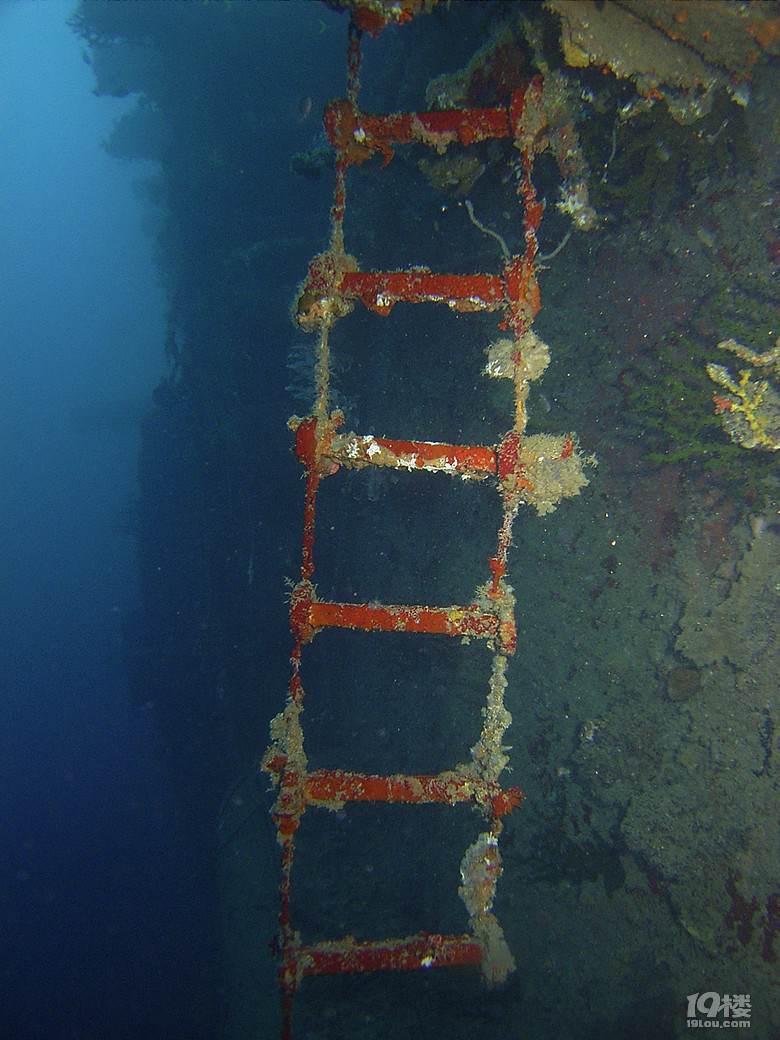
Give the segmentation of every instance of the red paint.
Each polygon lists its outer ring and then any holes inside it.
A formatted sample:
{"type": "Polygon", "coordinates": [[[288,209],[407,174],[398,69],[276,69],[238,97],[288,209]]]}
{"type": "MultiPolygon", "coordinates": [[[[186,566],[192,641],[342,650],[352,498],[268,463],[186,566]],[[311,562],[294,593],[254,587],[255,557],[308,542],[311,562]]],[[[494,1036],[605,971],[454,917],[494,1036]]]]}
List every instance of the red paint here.
{"type": "Polygon", "coordinates": [[[313,587],[308,580],[302,580],[296,587],[292,594],[290,606],[290,626],[294,637],[299,644],[307,642],[314,636],[314,630],[310,618],[310,613],[313,595],[313,587]]]}
{"type": "Polygon", "coordinates": [[[352,11],[352,18],[356,27],[361,31],[367,32],[375,39],[387,24],[389,20],[376,10],[367,6],[356,5],[352,11]]]}
{"type": "MultiPolygon", "coordinates": [[[[516,333],[520,335],[527,331],[541,307],[540,292],[534,266],[527,256],[513,258],[504,270],[505,294],[509,312],[509,321],[516,333]]],[[[531,257],[536,251],[534,237],[534,247],[531,257]]]]}
{"type": "Polygon", "coordinates": [[[317,420],[313,417],[309,417],[301,422],[296,431],[295,448],[296,456],[307,471],[314,471],[317,467],[318,444],[317,439],[317,420]]]}
{"type": "Polygon", "coordinates": [[[445,467],[454,467],[461,470],[489,473],[496,473],[496,456],[495,449],[489,447],[452,445],[434,442],[404,441],[376,438],[376,444],[396,455],[415,456],[417,460],[415,464],[418,468],[423,468],[426,463],[438,463],[445,467]]]}
{"type": "Polygon", "coordinates": [[[493,818],[497,819],[509,813],[518,805],[524,795],[515,787],[503,792],[497,785],[490,785],[473,774],[417,775],[400,775],[382,776],[346,772],[339,770],[322,770],[304,777],[305,798],[308,804],[334,803],[339,804],[359,801],[416,804],[455,804],[472,801],[482,804],[490,802],[493,818]]]}
{"type": "Polygon", "coordinates": [[[475,605],[447,608],[435,608],[424,606],[371,605],[355,603],[339,603],[315,601],[311,603],[309,614],[310,623],[316,629],[324,627],[352,628],[367,631],[398,631],[484,638],[494,637],[498,631],[498,618],[475,605]]]}
{"type": "Polygon", "coordinates": [[[368,308],[382,315],[387,315],[394,304],[401,301],[411,303],[442,302],[461,312],[499,309],[504,305],[504,288],[501,277],[481,274],[469,275],[438,274],[420,266],[406,271],[378,272],[345,272],[338,285],[338,294],[347,299],[358,299],[368,308]]]}
{"type": "Polygon", "coordinates": [[[360,164],[378,152],[382,157],[382,166],[387,165],[394,155],[393,145],[415,143],[444,145],[456,141],[465,146],[491,139],[507,138],[511,134],[508,111],[506,107],[492,108],[448,109],[439,111],[377,115],[360,113],[348,99],[340,99],[330,103],[325,110],[324,125],[327,138],[339,154],[345,156],[349,164],[360,164]]]}
{"type": "Polygon", "coordinates": [[[357,464],[364,465],[376,464],[384,467],[426,469],[432,470],[443,469],[465,475],[492,474],[496,472],[496,451],[491,447],[455,445],[437,442],[406,441],[383,438],[363,438],[353,435],[330,443],[326,453],[328,458],[348,466],[357,464]],[[377,459],[376,447],[382,449],[381,458],[377,459]]]}
{"type": "Polygon", "coordinates": [[[502,653],[508,656],[512,656],[516,652],[517,638],[516,628],[513,615],[509,614],[507,618],[500,623],[499,628],[499,641],[502,653]]]}
{"type": "Polygon", "coordinates": [[[506,560],[493,557],[489,561],[489,566],[493,576],[493,586],[488,595],[492,598],[496,598],[502,594],[499,585],[500,580],[506,573],[506,560]]]}
{"type": "Polygon", "coordinates": [[[520,434],[515,430],[511,430],[505,436],[499,448],[498,459],[498,476],[502,484],[507,482],[514,474],[517,466],[520,444],[520,434]]]}
{"type": "Polygon", "coordinates": [[[483,953],[482,949],[469,935],[447,936],[422,933],[405,939],[358,943],[350,938],[338,943],[321,943],[301,947],[297,955],[304,975],[362,973],[380,970],[415,970],[423,968],[481,964],[483,953]]]}
{"type": "Polygon", "coordinates": [[[521,438],[517,430],[513,429],[506,434],[499,448],[498,455],[498,474],[500,482],[506,495],[514,495],[522,490],[532,490],[533,486],[529,480],[523,475],[525,468],[520,458],[521,438]]]}

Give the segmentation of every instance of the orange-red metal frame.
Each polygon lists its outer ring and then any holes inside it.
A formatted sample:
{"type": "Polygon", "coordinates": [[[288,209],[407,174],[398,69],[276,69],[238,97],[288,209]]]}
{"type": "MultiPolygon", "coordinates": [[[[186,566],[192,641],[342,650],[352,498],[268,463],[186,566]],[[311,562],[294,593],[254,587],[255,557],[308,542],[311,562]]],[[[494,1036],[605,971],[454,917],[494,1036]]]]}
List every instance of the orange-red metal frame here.
{"type": "MultiPolygon", "coordinates": [[[[496,447],[480,447],[338,434],[341,417],[327,411],[327,350],[323,369],[318,368],[317,400],[311,417],[295,421],[297,454],[306,472],[301,574],[291,600],[290,621],[294,642],[287,706],[271,727],[274,740],[263,765],[274,777],[279,793],[273,814],[282,850],[280,938],[283,1039],[290,1040],[293,997],[303,976],[310,975],[481,963],[485,950],[473,936],[420,935],[362,943],[346,939],[303,945],[290,920],[291,875],[295,834],[308,805],[334,809],[351,802],[475,804],[485,815],[496,838],[504,815],[518,805],[523,794],[515,787],[505,790],[472,767],[438,775],[377,776],[338,770],[307,771],[300,717],[304,694],[300,674],[303,647],[324,627],[338,627],[368,631],[400,631],[484,638],[499,656],[514,653],[516,637],[511,595],[503,583],[513,521],[525,490],[531,487],[519,453],[525,417],[520,400],[516,424],[496,447]],[[316,498],[320,480],[344,466],[358,468],[375,464],[409,470],[439,470],[471,478],[495,478],[505,506],[495,555],[488,561],[492,580],[485,597],[464,606],[443,607],[326,602],[317,597],[312,581],[316,498]]],[[[321,331],[321,348],[327,341],[327,329],[357,301],[380,314],[387,314],[396,302],[440,301],[459,311],[498,310],[517,340],[527,333],[540,305],[534,263],[541,210],[530,177],[541,107],[541,82],[535,78],[503,108],[372,116],[360,113],[356,104],[360,33],[353,24],[349,35],[349,99],[332,103],[324,115],[327,134],[336,151],[336,181],[332,211],[333,241],[331,249],[313,260],[299,298],[297,318],[303,327],[321,331]],[[379,153],[386,166],[397,143],[415,141],[439,147],[457,139],[461,144],[501,137],[513,139],[518,151],[518,192],[524,204],[525,252],[509,259],[500,275],[447,275],[420,268],[407,271],[361,272],[342,249],[346,169],[379,153]]],[[[492,885],[500,872],[497,855],[484,866],[492,885]]]]}

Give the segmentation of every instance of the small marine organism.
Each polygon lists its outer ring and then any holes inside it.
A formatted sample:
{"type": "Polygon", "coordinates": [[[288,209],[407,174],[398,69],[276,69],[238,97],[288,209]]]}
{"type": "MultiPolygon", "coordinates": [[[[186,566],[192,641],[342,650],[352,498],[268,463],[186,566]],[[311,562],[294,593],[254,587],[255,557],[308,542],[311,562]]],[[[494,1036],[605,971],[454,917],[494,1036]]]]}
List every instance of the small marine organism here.
{"type": "Polygon", "coordinates": [[[709,362],[706,372],[716,385],[728,392],[724,394],[714,393],[715,411],[720,417],[724,428],[734,442],[745,448],[758,448],[774,452],[780,448],[780,395],[776,386],[760,376],[764,374],[780,377],[780,337],[774,348],[761,355],[732,339],[721,341],[718,345],[719,349],[726,350],[751,366],[740,370],[736,379],[725,365],[709,362]]]}

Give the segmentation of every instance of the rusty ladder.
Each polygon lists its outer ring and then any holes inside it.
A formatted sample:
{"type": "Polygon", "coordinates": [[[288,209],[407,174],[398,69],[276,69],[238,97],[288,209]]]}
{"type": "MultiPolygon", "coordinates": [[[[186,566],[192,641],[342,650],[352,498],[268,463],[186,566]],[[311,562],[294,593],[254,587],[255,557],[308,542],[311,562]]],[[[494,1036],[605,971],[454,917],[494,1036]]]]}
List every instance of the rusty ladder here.
{"type": "MultiPolygon", "coordinates": [[[[278,940],[284,1040],[291,1038],[293,997],[307,975],[479,965],[488,984],[500,984],[515,965],[491,906],[502,867],[497,843],[503,818],[523,798],[518,788],[502,789],[498,778],[508,759],[502,738],[512,719],[503,704],[507,659],[515,650],[514,598],[505,578],[513,521],[521,504],[533,500],[534,482],[522,451],[529,381],[545,367],[545,348],[530,329],[540,305],[534,265],[542,210],[531,181],[532,164],[544,121],[541,81],[536,77],[504,107],[377,116],[360,113],[357,101],[361,30],[353,21],[350,26],[348,97],[330,104],[325,113],[326,133],[337,154],[331,246],[312,260],[297,303],[296,321],[306,330],[317,333],[316,398],[312,415],[290,421],[306,480],[301,571],[291,598],[290,622],[294,640],[287,706],[271,723],[272,743],[262,763],[279,790],[273,812],[282,859],[280,930],[278,940]],[[436,633],[484,639],[492,655],[483,730],[471,753],[471,765],[437,775],[374,775],[338,770],[307,771],[301,715],[305,695],[301,677],[303,647],[327,626],[370,631],[436,633]],[[502,498],[503,510],[495,555],[487,561],[486,581],[469,604],[445,607],[328,602],[318,598],[312,581],[316,499],[320,481],[341,469],[383,466],[409,472],[440,471],[468,479],[493,479],[502,498]],[[470,932],[458,935],[426,934],[358,943],[352,936],[304,945],[291,920],[290,907],[295,835],[307,807],[335,809],[356,802],[473,804],[485,814],[485,829],[462,857],[460,894],[470,918],[470,932]],[[497,311],[508,337],[489,347],[487,373],[514,380],[516,405],[511,427],[498,446],[468,446],[338,433],[344,416],[329,408],[329,329],[353,308],[356,301],[384,316],[398,303],[440,302],[459,312],[497,311]],[[360,271],[356,261],[345,252],[343,231],[347,170],[378,152],[385,167],[399,142],[417,142],[442,149],[452,141],[465,146],[493,138],[511,138],[518,153],[515,169],[525,228],[525,253],[508,258],[500,274],[447,275],[416,267],[406,271],[360,271]]],[[[557,439],[560,462],[574,454],[571,437],[557,439]]]]}

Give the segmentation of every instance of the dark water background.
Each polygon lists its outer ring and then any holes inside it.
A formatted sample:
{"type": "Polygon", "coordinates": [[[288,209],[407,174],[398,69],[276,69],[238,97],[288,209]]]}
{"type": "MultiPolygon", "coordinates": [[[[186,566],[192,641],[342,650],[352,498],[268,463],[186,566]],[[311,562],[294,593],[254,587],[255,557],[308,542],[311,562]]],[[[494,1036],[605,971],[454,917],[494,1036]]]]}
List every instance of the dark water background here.
{"type": "MultiPolygon", "coordinates": [[[[164,353],[170,299],[161,287],[155,245],[161,221],[138,184],[154,174],[153,162],[107,154],[103,145],[137,96],[95,96],[96,77],[88,50],[68,23],[77,8],[73,2],[4,2],[0,8],[0,94],[3,112],[0,142],[0,379],[0,807],[0,1040],[134,1040],[212,1035],[219,990],[213,800],[219,783],[175,789],[171,754],[216,770],[232,768],[194,744],[173,751],[155,723],[154,705],[128,683],[122,631],[139,606],[138,524],[140,425],[156,414],[151,395],[167,369],[164,353]]],[[[344,23],[317,3],[255,4],[255,75],[263,95],[244,102],[265,115],[254,157],[257,192],[248,203],[266,233],[278,240],[311,233],[312,217],[304,202],[314,189],[289,175],[289,156],[317,135],[322,105],[342,85],[344,23]],[[330,50],[339,58],[316,67],[310,54],[330,50]]],[[[272,435],[286,457],[287,446],[278,435],[290,406],[284,396],[291,293],[311,250],[307,243],[285,267],[264,303],[265,326],[252,314],[262,360],[252,376],[266,416],[262,436],[272,435]]],[[[186,67],[190,45],[186,23],[225,15],[227,6],[191,4],[165,37],[186,67]]],[[[235,71],[217,61],[206,70],[211,89],[230,98],[235,71]]],[[[269,682],[257,711],[263,732],[284,688],[269,682]]],[[[158,27],[178,5],[141,4],[135,11],[158,27]]],[[[155,622],[164,642],[167,618],[181,613],[173,587],[155,622]]],[[[225,705],[224,679],[211,676],[208,695],[219,712],[225,705]]],[[[281,577],[275,569],[269,580],[286,633],[281,577]]],[[[245,580],[253,546],[227,563],[245,580]]],[[[286,674],[286,654],[273,644],[267,652],[279,675],[286,674]]],[[[176,65],[182,104],[186,109],[188,84],[176,65]]],[[[264,563],[255,544],[253,565],[261,581],[264,563]]],[[[327,209],[319,207],[316,230],[325,229],[327,209]]],[[[325,206],[330,188],[314,191],[325,206]]],[[[177,547],[160,542],[163,558],[177,547]]]]}
{"type": "Polygon", "coordinates": [[[131,190],[142,164],[119,164],[100,148],[113,120],[128,106],[122,101],[92,96],[93,75],[67,22],[73,3],[23,1],[0,6],[0,93],[3,111],[0,141],[0,363],[3,395],[0,410],[0,785],[0,1038],[12,1040],[186,1036],[185,1015],[211,951],[201,884],[202,868],[179,824],[164,761],[148,712],[131,710],[120,655],[120,618],[138,596],[133,542],[122,530],[122,516],[136,489],[138,418],[162,370],[164,303],[151,257],[152,243],[141,227],[142,206],[131,190]]]}

